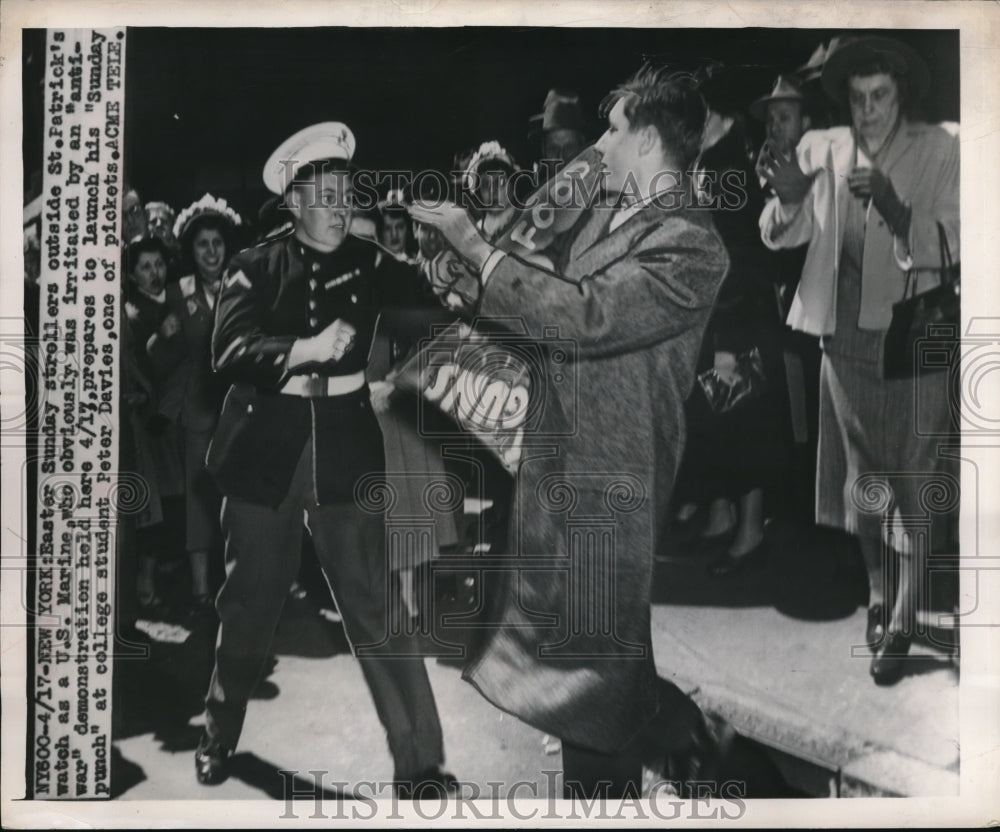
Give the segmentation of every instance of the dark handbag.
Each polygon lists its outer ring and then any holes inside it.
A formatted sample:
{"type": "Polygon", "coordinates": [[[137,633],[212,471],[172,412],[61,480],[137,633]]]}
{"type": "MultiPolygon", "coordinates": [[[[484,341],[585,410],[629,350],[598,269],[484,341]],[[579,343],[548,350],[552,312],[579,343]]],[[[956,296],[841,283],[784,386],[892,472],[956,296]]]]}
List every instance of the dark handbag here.
{"type": "Polygon", "coordinates": [[[947,368],[952,364],[960,325],[960,265],[953,262],[944,228],[939,221],[938,226],[941,258],[940,285],[926,292],[914,294],[916,281],[914,269],[908,272],[903,299],[893,305],[891,321],[886,335],[884,349],[884,379],[911,378],[919,374],[947,368]]]}
{"type": "Polygon", "coordinates": [[[747,403],[760,397],[767,388],[767,381],[759,348],[755,347],[736,355],[736,367],[733,379],[723,379],[714,367],[699,374],[697,379],[712,411],[719,414],[728,413],[747,403]]]}

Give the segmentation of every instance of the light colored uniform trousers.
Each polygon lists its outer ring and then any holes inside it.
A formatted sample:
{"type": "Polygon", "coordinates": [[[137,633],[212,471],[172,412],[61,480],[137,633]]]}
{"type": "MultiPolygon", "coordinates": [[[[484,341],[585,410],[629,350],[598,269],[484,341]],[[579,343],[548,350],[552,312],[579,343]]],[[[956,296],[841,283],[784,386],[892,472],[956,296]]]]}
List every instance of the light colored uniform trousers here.
{"type": "MultiPolygon", "coordinates": [[[[216,602],[220,620],[215,666],[206,700],[206,726],[209,736],[231,750],[236,748],[250,695],[260,677],[286,597],[299,570],[304,510],[318,560],[336,597],[346,634],[358,658],[381,722],[385,728],[395,768],[394,779],[408,779],[443,762],[443,742],[438,713],[423,659],[417,653],[416,644],[399,637],[387,641],[389,622],[384,517],[366,512],[353,503],[317,505],[312,475],[312,440],[305,445],[286,497],[277,509],[227,497],[222,510],[227,576],[216,602]],[[376,650],[364,646],[381,644],[376,650]]],[[[330,710],[331,721],[348,715],[336,713],[336,703],[316,701],[316,710],[330,710]]]]}

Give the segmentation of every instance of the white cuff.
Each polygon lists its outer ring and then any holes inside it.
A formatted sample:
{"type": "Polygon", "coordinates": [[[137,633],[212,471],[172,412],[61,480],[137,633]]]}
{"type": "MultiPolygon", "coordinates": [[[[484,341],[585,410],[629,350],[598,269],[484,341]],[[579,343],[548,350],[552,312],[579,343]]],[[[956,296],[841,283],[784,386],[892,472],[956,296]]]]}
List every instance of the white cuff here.
{"type": "Polygon", "coordinates": [[[495,267],[506,254],[505,252],[499,249],[494,249],[486,259],[481,270],[481,280],[484,286],[495,267]]]}
{"type": "MultiPolygon", "coordinates": [[[[894,258],[902,271],[907,272],[913,268],[912,247],[909,241],[893,235],[893,252],[894,258]],[[900,252],[901,244],[904,250],[900,252]]],[[[911,225],[911,234],[912,232],[912,223],[911,225]]]]}

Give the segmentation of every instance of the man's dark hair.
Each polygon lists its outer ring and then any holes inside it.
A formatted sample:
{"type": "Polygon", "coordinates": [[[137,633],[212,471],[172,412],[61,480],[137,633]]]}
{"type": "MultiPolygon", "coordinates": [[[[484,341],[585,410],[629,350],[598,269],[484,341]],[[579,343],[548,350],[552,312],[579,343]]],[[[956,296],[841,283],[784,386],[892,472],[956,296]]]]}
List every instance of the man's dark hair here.
{"type": "Polygon", "coordinates": [[[599,111],[603,119],[619,100],[624,100],[624,113],[633,129],[649,126],[654,126],[667,150],[684,169],[693,162],[699,153],[707,114],[705,102],[692,75],[662,68],[655,69],[647,64],[630,79],[613,90],[603,100],[599,111]]]}

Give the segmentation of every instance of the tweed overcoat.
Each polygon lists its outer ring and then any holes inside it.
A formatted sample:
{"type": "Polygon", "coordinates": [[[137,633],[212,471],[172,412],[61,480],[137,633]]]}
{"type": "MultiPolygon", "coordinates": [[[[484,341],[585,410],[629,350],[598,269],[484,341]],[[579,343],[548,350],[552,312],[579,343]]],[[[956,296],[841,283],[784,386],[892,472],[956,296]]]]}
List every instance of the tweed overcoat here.
{"type": "Polygon", "coordinates": [[[656,675],[650,638],[650,598],[655,529],[667,506],[685,440],[683,401],[692,388],[696,361],[709,314],[729,261],[708,212],[650,204],[610,231],[613,210],[593,207],[577,221],[575,234],[551,272],[508,253],[487,278],[478,313],[486,317],[515,317],[534,340],[554,346],[546,352],[544,407],[535,436],[527,436],[518,474],[510,530],[510,564],[484,646],[464,674],[488,700],[542,731],[602,752],[621,749],[657,711],[656,675]]]}

